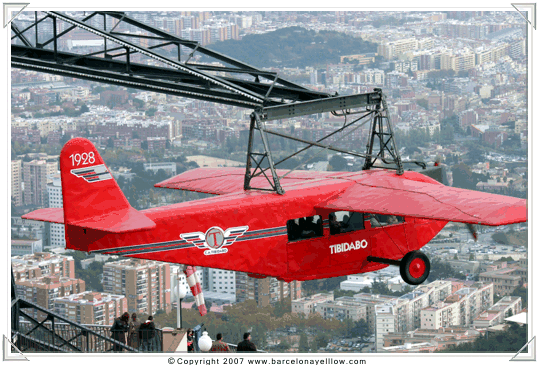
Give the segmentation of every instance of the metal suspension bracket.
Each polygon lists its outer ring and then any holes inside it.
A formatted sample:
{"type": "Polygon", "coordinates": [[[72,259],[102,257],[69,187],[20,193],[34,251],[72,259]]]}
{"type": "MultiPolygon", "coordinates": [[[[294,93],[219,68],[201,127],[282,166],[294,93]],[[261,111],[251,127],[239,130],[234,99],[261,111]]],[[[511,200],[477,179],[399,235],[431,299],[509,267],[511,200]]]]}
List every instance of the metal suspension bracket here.
{"type": "Polygon", "coordinates": [[[260,111],[254,111],[251,115],[246,167],[246,172],[244,182],[244,190],[257,190],[274,191],[281,195],[285,193],[280,184],[270,150],[265,127],[264,122],[261,121],[261,115],[260,111]],[[272,189],[256,188],[251,186],[251,179],[260,173],[266,178],[272,189]],[[255,129],[259,130],[263,146],[264,153],[259,153],[253,152],[253,138],[255,129]],[[268,160],[269,168],[273,179],[269,178],[262,165],[265,158],[268,160]],[[253,172],[251,169],[253,161],[255,165],[253,172]]]}
{"type": "Polygon", "coordinates": [[[403,166],[400,155],[395,143],[395,138],[391,124],[385,96],[382,92],[382,89],[376,88],[374,91],[380,94],[380,102],[376,105],[377,113],[373,119],[370,130],[366,152],[367,157],[366,158],[363,170],[368,170],[373,167],[375,163],[378,159],[387,164],[394,164],[397,166],[396,171],[398,175],[402,175],[404,172],[403,166]],[[374,147],[375,138],[377,138],[379,143],[379,150],[375,155],[373,151],[374,147]],[[390,159],[385,158],[385,154],[389,155],[390,159]]]}

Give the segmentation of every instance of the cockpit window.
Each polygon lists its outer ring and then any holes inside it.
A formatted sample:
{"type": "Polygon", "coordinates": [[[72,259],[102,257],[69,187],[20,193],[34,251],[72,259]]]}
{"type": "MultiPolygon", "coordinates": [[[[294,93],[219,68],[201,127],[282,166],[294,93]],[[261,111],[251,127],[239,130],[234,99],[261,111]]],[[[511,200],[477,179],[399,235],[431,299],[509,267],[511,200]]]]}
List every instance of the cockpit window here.
{"type": "Polygon", "coordinates": [[[304,217],[295,219],[287,221],[287,228],[289,241],[295,241],[297,240],[323,236],[323,226],[321,217],[318,215],[314,215],[316,216],[304,217]]]}
{"type": "Polygon", "coordinates": [[[390,225],[399,224],[404,222],[404,217],[401,216],[389,215],[372,214],[368,216],[371,224],[371,227],[378,227],[390,225]]]}
{"type": "Polygon", "coordinates": [[[339,212],[330,213],[329,217],[330,233],[331,235],[349,232],[364,229],[364,220],[363,213],[343,211],[337,211],[339,212]]]}

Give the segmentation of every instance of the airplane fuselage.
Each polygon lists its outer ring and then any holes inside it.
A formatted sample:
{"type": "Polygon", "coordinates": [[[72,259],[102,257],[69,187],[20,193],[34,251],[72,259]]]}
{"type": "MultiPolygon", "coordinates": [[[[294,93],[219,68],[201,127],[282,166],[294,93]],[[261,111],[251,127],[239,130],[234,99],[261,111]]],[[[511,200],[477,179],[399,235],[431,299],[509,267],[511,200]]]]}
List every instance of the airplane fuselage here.
{"type": "Polygon", "coordinates": [[[317,204],[339,194],[349,186],[347,182],[323,179],[289,187],[284,195],[259,191],[245,191],[140,211],[157,224],[155,228],[138,232],[112,233],[66,225],[67,248],[98,253],[247,272],[261,276],[273,276],[286,281],[316,279],[378,270],[388,265],[367,261],[368,256],[399,260],[409,251],[419,249],[431,240],[445,225],[446,221],[405,217],[402,223],[376,227],[372,227],[369,220],[365,220],[363,229],[342,233],[331,233],[329,225],[329,215],[333,210],[315,208],[317,204]],[[296,218],[319,216],[322,221],[322,236],[291,240],[288,230],[288,222],[296,218]]]}

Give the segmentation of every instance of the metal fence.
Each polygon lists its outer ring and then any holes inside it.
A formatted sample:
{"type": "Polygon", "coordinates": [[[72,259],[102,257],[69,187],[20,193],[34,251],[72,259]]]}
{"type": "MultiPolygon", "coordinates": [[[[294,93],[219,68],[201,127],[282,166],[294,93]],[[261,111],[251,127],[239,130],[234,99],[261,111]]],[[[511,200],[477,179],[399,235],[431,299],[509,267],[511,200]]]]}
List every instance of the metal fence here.
{"type": "Polygon", "coordinates": [[[163,344],[163,333],[161,329],[156,329],[153,337],[144,335],[140,340],[138,336],[134,341],[127,340],[125,345],[114,340],[111,335],[110,326],[102,325],[80,325],[90,330],[86,332],[67,323],[57,322],[54,325],[54,331],[52,322],[46,321],[39,327],[28,321],[20,321],[18,332],[13,334],[19,337],[18,338],[21,347],[21,351],[44,352],[89,352],[96,353],[119,352],[126,352],[135,350],[141,352],[162,352],[163,344]]]}

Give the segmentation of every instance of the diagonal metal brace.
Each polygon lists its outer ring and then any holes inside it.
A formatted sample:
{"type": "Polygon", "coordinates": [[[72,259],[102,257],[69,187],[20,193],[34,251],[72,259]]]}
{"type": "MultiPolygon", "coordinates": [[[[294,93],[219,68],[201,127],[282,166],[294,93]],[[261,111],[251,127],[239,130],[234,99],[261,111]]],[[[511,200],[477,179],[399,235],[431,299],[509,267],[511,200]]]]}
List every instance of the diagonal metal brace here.
{"type": "Polygon", "coordinates": [[[250,132],[249,136],[247,161],[246,168],[246,173],[244,183],[244,190],[269,190],[267,189],[251,188],[251,180],[257,173],[258,168],[265,175],[272,188],[270,191],[274,191],[281,195],[285,193],[280,184],[279,178],[275,169],[274,161],[273,161],[267,138],[267,132],[264,124],[261,120],[261,115],[260,111],[254,111],[251,115],[250,132]],[[255,129],[259,129],[264,150],[264,154],[257,154],[252,151],[253,145],[253,134],[255,129]],[[272,181],[267,177],[261,165],[265,157],[268,159],[269,168],[272,175],[272,181]],[[251,169],[251,158],[255,161],[257,165],[252,173],[251,169]],[[253,156],[258,155],[263,157],[257,162],[253,156]]]}

